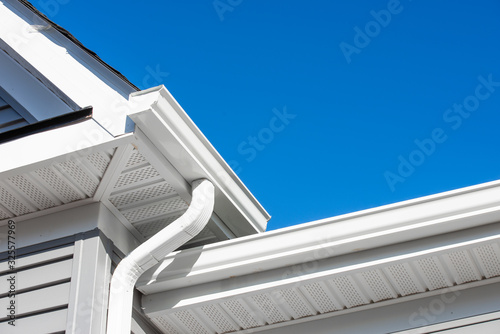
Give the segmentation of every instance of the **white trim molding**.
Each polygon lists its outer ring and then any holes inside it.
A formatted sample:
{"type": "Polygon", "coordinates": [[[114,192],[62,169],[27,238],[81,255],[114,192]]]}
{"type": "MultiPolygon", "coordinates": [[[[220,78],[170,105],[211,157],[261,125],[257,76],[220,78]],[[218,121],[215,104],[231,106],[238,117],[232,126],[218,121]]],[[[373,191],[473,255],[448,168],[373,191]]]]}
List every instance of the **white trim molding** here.
{"type": "Polygon", "coordinates": [[[236,235],[241,236],[264,231],[270,216],[250,192],[210,143],[164,86],[161,86],[132,94],[130,98],[130,111],[129,116],[140,131],[136,130],[136,135],[141,142],[141,134],[145,136],[143,143],[150,142],[173,166],[184,178],[188,182],[202,178],[209,179],[216,187],[216,199],[215,212],[230,228],[236,235]]]}
{"type": "MultiPolygon", "coordinates": [[[[126,107],[128,95],[137,89],[89,52],[72,40],[50,21],[36,13],[21,2],[12,0],[0,0],[0,38],[8,47],[11,52],[10,56],[19,64],[28,64],[35,69],[40,76],[40,85],[56,87],[61,96],[65,96],[71,101],[71,105],[87,106],[92,105],[95,120],[115,136],[120,135],[126,132],[126,107]]],[[[18,97],[19,103],[23,104],[23,100],[18,97]]]]}
{"type": "Polygon", "coordinates": [[[161,270],[161,265],[151,269],[138,282],[139,289],[147,294],[175,289],[268,270],[305,263],[389,245],[437,235],[441,235],[469,228],[500,222],[500,180],[479,185],[344,215],[241,238],[235,239],[171,254],[165,258],[163,267],[169,268],[167,263],[177,262],[176,271],[161,270]]]}
{"type": "MultiPolygon", "coordinates": [[[[158,327],[167,332],[172,328],[180,332],[193,333],[198,327],[213,333],[237,332],[248,333],[261,331],[303,333],[307,322],[332,324],[336,321],[324,320],[353,313],[383,308],[395,304],[419,305],[418,300],[444,295],[448,298],[449,291],[467,291],[482,286],[497,286],[500,279],[500,206],[497,200],[500,196],[500,181],[476,186],[296,226],[169,254],[163,262],[147,271],[138,281],[137,288],[144,293],[143,306],[145,313],[158,327]]],[[[406,321],[406,327],[393,327],[393,331],[420,327],[418,323],[398,318],[398,321],[406,321]]],[[[499,303],[484,303],[488,312],[500,311],[499,303]]],[[[468,309],[475,309],[471,299],[466,302],[468,309]]],[[[496,288],[485,288],[490,292],[496,288]]]]}

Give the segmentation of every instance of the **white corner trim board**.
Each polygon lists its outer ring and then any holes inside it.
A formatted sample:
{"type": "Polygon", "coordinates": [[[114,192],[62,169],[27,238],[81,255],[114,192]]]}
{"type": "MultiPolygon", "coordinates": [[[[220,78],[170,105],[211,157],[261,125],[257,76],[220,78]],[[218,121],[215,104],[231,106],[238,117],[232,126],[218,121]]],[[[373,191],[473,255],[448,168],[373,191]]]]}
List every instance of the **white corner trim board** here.
{"type": "Polygon", "coordinates": [[[160,261],[171,252],[184,244],[198,234],[208,222],[212,214],[214,205],[214,186],[209,180],[198,180],[193,182],[192,201],[187,211],[179,218],[138,247],[119,263],[111,279],[107,334],[130,334],[132,312],[133,294],[136,282],[140,275],[160,261]]]}

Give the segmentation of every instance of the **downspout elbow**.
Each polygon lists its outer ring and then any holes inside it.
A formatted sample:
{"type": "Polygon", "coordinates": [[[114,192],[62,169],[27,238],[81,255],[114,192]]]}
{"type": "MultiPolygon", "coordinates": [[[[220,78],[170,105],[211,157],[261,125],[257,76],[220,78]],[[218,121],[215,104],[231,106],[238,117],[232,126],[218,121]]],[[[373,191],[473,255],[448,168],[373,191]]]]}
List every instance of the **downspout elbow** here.
{"type": "Polygon", "coordinates": [[[144,272],[158,263],[167,255],[184,244],[195,236],[206,226],[213,212],[215,196],[213,183],[205,179],[192,182],[192,200],[190,206],[183,215],[139,246],[120,262],[114,272],[111,279],[107,334],[130,334],[134,286],[138,279],[144,272]]]}

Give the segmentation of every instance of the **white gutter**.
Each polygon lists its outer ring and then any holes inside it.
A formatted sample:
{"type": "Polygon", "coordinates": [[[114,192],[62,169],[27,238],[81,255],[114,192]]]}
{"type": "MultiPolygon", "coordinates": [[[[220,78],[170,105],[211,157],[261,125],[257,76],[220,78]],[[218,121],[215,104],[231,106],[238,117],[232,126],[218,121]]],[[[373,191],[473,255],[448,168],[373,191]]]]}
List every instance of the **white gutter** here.
{"type": "Polygon", "coordinates": [[[265,231],[270,216],[243,183],[164,86],[159,86],[131,94],[128,105],[129,109],[128,115],[135,125],[134,133],[139,142],[150,142],[155,148],[182,176],[186,180],[193,180],[201,178],[211,179],[216,189],[216,201],[214,211],[228,227],[235,236],[240,237],[265,231]]]}
{"type": "Polygon", "coordinates": [[[137,289],[146,295],[212,282],[218,282],[224,279],[296,265],[356,252],[408,241],[480,226],[500,221],[500,181],[492,182],[366,210],[250,236],[225,241],[169,254],[161,263],[145,273],[137,283],[137,289]],[[177,264],[175,272],[164,269],[175,260],[177,264]]]}
{"type": "Polygon", "coordinates": [[[195,236],[206,226],[213,212],[215,195],[213,183],[205,179],[192,182],[192,202],[186,212],[179,218],[139,246],[120,262],[115,270],[111,280],[107,330],[107,334],[129,334],[131,329],[131,322],[134,287],[141,274],[158,263],[167,255],[184,244],[195,236]]]}

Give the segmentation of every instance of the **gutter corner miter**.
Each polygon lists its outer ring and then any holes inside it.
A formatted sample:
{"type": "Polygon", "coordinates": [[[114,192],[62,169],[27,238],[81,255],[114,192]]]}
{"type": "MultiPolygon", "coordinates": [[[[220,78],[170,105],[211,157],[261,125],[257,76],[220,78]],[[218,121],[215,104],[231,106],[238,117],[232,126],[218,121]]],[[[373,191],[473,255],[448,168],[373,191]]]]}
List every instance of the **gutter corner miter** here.
{"type": "Polygon", "coordinates": [[[205,179],[192,182],[192,201],[186,212],[176,220],[139,246],[120,262],[114,272],[111,280],[107,330],[107,334],[130,334],[134,287],[141,274],[161,261],[167,255],[184,244],[198,234],[207,224],[213,211],[215,195],[213,183],[205,179]]]}

